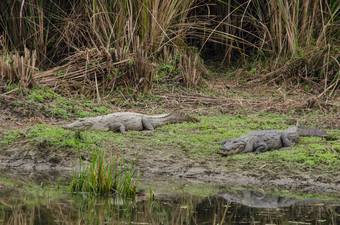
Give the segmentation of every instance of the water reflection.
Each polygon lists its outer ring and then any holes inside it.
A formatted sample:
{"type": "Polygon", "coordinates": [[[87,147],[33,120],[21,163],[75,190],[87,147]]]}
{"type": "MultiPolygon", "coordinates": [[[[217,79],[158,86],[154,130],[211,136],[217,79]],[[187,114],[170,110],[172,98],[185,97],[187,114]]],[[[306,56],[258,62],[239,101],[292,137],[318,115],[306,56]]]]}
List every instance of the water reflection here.
{"type": "Polygon", "coordinates": [[[230,190],[217,195],[228,201],[255,208],[265,208],[272,209],[304,204],[310,205],[311,204],[336,203],[340,203],[335,201],[330,201],[311,199],[301,199],[286,197],[276,196],[268,194],[265,194],[257,192],[245,190],[230,190]]]}
{"type": "Polygon", "coordinates": [[[124,199],[118,196],[106,198],[101,198],[85,194],[81,195],[64,195],[47,197],[43,194],[28,195],[27,191],[15,194],[21,198],[16,198],[7,194],[0,196],[0,224],[119,224],[209,224],[220,224],[223,220],[224,224],[292,224],[296,223],[315,224],[340,224],[340,204],[336,202],[305,199],[305,200],[267,195],[246,191],[230,191],[209,197],[199,197],[186,194],[176,195],[157,196],[153,199],[146,197],[139,197],[135,199],[124,199]]]}

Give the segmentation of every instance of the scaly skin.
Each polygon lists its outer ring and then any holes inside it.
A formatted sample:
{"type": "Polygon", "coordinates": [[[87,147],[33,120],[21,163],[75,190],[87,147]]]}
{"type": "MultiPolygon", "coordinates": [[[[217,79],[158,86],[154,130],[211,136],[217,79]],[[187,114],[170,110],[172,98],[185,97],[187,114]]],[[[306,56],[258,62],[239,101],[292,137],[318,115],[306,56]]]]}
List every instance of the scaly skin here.
{"type": "Polygon", "coordinates": [[[309,127],[289,127],[286,131],[274,130],[264,130],[252,132],[241,136],[237,138],[228,139],[222,142],[218,142],[224,146],[220,146],[221,154],[226,155],[238,154],[250,152],[261,153],[271,149],[286,150],[292,148],[292,142],[298,143],[300,136],[314,136],[327,137],[328,135],[325,131],[320,129],[309,127]]]}
{"type": "Polygon", "coordinates": [[[106,114],[108,115],[80,119],[72,123],[63,126],[64,129],[79,130],[94,130],[111,131],[115,131],[119,130],[122,134],[126,134],[126,130],[133,130],[147,132],[153,132],[156,127],[162,126],[166,124],[173,123],[186,122],[184,121],[193,122],[198,122],[198,120],[192,117],[186,115],[182,115],[174,113],[167,114],[153,115],[146,115],[138,113],[130,112],[117,112],[119,113],[106,114]]]}

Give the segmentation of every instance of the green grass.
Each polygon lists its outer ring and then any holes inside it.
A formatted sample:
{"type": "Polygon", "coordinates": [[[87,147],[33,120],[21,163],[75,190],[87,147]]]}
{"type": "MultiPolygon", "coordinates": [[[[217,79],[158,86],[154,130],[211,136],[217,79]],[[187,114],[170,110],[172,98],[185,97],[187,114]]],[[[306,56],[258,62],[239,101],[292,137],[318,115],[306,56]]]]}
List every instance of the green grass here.
{"type": "Polygon", "coordinates": [[[93,151],[92,160],[89,166],[84,165],[80,156],[80,172],[74,171],[73,178],[71,182],[70,187],[71,192],[87,192],[102,195],[106,195],[112,193],[117,193],[127,197],[134,197],[136,193],[137,183],[140,175],[138,175],[136,179],[134,178],[136,173],[134,166],[135,162],[131,161],[129,166],[123,158],[118,157],[118,155],[106,157],[104,150],[100,150],[94,149],[93,151]]]}
{"type": "Polygon", "coordinates": [[[62,97],[56,93],[51,90],[53,89],[42,89],[34,88],[28,96],[28,100],[29,99],[42,103],[45,102],[49,102],[53,100],[62,97]]]}
{"type": "Polygon", "coordinates": [[[19,139],[23,134],[24,136],[24,134],[23,130],[19,129],[20,130],[9,130],[6,134],[5,132],[4,136],[2,140],[0,140],[0,145],[7,145],[11,143],[13,143],[19,140],[19,139]]]}
{"type": "Polygon", "coordinates": [[[89,117],[106,114],[112,112],[107,104],[95,105],[92,101],[88,100],[80,99],[75,99],[71,100],[57,93],[49,88],[42,88],[36,87],[31,90],[27,89],[21,89],[22,93],[23,91],[27,97],[27,102],[23,102],[17,106],[25,107],[25,105],[29,105],[27,107],[34,105],[34,107],[40,109],[39,111],[44,115],[48,117],[55,117],[59,118],[68,119],[73,116],[82,118],[89,117]]]}
{"type": "Polygon", "coordinates": [[[101,145],[104,141],[110,140],[112,137],[112,133],[108,132],[94,131],[76,131],[66,130],[60,127],[56,126],[50,126],[43,124],[41,125],[36,125],[31,127],[27,129],[27,138],[30,138],[32,144],[40,143],[44,141],[56,147],[65,147],[73,149],[87,149],[92,150],[96,148],[101,145]]]}

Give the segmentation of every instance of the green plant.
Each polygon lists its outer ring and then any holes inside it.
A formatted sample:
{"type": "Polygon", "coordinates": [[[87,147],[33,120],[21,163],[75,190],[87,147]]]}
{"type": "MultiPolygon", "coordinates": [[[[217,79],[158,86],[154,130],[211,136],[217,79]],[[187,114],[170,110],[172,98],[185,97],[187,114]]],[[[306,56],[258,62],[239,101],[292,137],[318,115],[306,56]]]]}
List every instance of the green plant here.
{"type": "Polygon", "coordinates": [[[89,166],[85,166],[82,161],[80,156],[80,171],[78,172],[74,171],[73,178],[71,182],[70,187],[71,192],[88,192],[102,195],[106,195],[112,193],[117,193],[123,195],[127,197],[133,197],[136,193],[137,183],[140,175],[137,175],[136,180],[134,177],[136,174],[133,161],[130,162],[130,166],[128,166],[124,158],[118,156],[117,153],[115,157],[111,155],[107,158],[104,151],[95,149],[93,151],[92,160],[89,166]]]}
{"type": "Polygon", "coordinates": [[[66,73],[60,70],[59,69],[55,75],[58,76],[64,76],[65,74],[66,73]]]}
{"type": "Polygon", "coordinates": [[[50,110],[51,114],[54,116],[59,116],[64,118],[68,118],[68,114],[66,110],[56,105],[53,105],[51,109],[50,110]]]}
{"type": "Polygon", "coordinates": [[[18,84],[16,83],[11,83],[7,85],[6,90],[7,91],[11,91],[18,87],[18,84]]]}
{"type": "Polygon", "coordinates": [[[182,71],[178,68],[180,56],[179,55],[170,59],[169,62],[164,62],[162,63],[158,66],[156,80],[159,81],[165,81],[165,79],[172,79],[179,75],[181,72],[182,71]]]}
{"type": "Polygon", "coordinates": [[[58,98],[62,97],[50,89],[49,88],[47,89],[34,88],[28,96],[29,99],[34,100],[41,103],[45,102],[49,102],[57,98],[58,98]]]}
{"type": "Polygon", "coordinates": [[[0,142],[1,145],[6,145],[17,141],[21,136],[25,135],[23,131],[23,130],[18,129],[20,130],[11,130],[7,132],[4,136],[4,137],[0,142]]]}
{"type": "Polygon", "coordinates": [[[102,133],[85,131],[80,133],[80,131],[74,131],[66,130],[60,127],[50,126],[44,124],[40,125],[36,125],[31,127],[27,129],[26,133],[27,133],[26,137],[29,138],[31,143],[35,145],[45,141],[55,147],[61,147],[73,149],[87,149],[91,150],[95,148],[97,144],[99,144],[105,140],[107,140],[110,134],[104,134],[102,133]]]}

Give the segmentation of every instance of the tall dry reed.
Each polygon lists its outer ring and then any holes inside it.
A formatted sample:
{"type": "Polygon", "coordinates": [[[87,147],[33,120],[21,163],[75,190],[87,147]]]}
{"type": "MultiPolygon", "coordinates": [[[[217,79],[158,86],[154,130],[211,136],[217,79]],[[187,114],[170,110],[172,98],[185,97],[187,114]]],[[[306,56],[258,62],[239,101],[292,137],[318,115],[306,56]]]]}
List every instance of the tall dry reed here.
{"type": "Polygon", "coordinates": [[[202,76],[207,74],[199,57],[203,52],[210,58],[217,55],[221,56],[218,60],[227,67],[243,64],[250,61],[268,62],[262,68],[265,74],[257,78],[271,81],[288,80],[302,81],[319,88],[322,94],[331,94],[339,89],[339,29],[340,25],[339,14],[340,7],[339,0],[303,0],[253,1],[217,0],[213,1],[143,0],[117,0],[41,1],[43,0],[15,1],[8,0],[0,2],[0,9],[3,13],[0,22],[0,28],[4,31],[2,37],[4,43],[2,57],[6,58],[16,54],[23,55],[25,47],[36,52],[36,67],[46,70],[41,74],[37,73],[32,76],[37,82],[49,80],[49,84],[56,86],[78,83],[100,96],[100,90],[114,90],[119,87],[131,89],[135,92],[148,92],[152,89],[157,72],[158,65],[170,63],[174,58],[179,59],[176,65],[181,73],[175,78],[190,88],[202,84],[202,76]],[[55,67],[59,65],[57,73],[55,67]]]}
{"type": "MultiPolygon", "coordinates": [[[[207,50],[210,56],[219,52],[223,57],[226,66],[241,65],[250,61],[262,61],[261,67],[263,76],[257,77],[261,80],[304,82],[318,89],[321,95],[327,93],[331,96],[339,87],[340,76],[339,72],[340,44],[340,0],[323,0],[291,1],[287,0],[269,1],[229,1],[218,0],[210,4],[205,14],[215,15],[210,21],[208,29],[200,27],[197,30],[203,38],[205,45],[211,48],[207,50]]],[[[203,45],[201,50],[205,50],[203,45]]]]}

